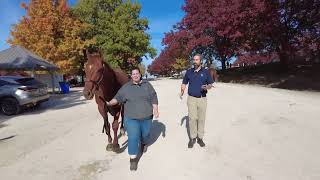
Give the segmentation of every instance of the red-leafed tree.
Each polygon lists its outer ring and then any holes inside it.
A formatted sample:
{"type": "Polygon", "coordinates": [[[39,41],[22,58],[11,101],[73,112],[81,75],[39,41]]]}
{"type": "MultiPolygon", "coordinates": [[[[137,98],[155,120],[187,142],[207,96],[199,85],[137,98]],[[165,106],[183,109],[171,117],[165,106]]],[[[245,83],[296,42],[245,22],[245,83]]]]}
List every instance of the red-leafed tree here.
{"type": "Polygon", "coordinates": [[[173,66],[174,61],[173,59],[169,57],[167,52],[166,51],[162,51],[160,54],[152,63],[148,68],[148,72],[152,74],[167,75],[171,73],[173,69],[172,64],[173,66]]]}
{"type": "Polygon", "coordinates": [[[178,72],[188,67],[188,54],[186,50],[186,46],[189,40],[189,37],[187,32],[182,30],[179,31],[171,31],[168,33],[166,33],[162,43],[165,47],[160,54],[153,62],[148,68],[150,73],[156,74],[167,75],[174,71],[178,72]],[[181,61],[186,61],[185,63],[181,61]]]}
{"type": "Polygon", "coordinates": [[[243,54],[237,56],[237,60],[233,63],[233,66],[253,65],[266,64],[279,61],[279,57],[278,57],[277,53],[248,53],[250,52],[243,54]]]}
{"type": "Polygon", "coordinates": [[[170,73],[172,69],[171,67],[173,63],[172,59],[169,57],[167,52],[163,50],[162,51],[159,56],[155,58],[153,62],[148,67],[148,72],[152,74],[166,75],[170,73]]]}
{"type": "Polygon", "coordinates": [[[242,20],[250,21],[255,19],[255,15],[260,13],[263,8],[263,4],[258,0],[246,1],[248,0],[231,0],[227,1],[223,0],[186,0],[186,4],[183,8],[186,14],[179,26],[187,29],[192,37],[187,46],[188,52],[200,53],[205,52],[209,55],[220,61],[224,70],[225,68],[225,62],[230,60],[233,57],[241,50],[250,48],[245,38],[246,36],[244,32],[247,28],[248,24],[244,24],[242,20]]]}
{"type": "Polygon", "coordinates": [[[260,0],[261,4],[261,11],[256,14],[250,21],[242,20],[243,24],[246,24],[245,33],[245,39],[252,48],[266,50],[270,52],[277,52],[283,65],[287,66],[296,59],[297,53],[304,54],[305,58],[312,58],[319,57],[320,35],[320,1],[316,0],[308,0],[304,1],[288,0],[274,1],[260,0]]]}
{"type": "Polygon", "coordinates": [[[297,1],[295,0],[279,0],[275,1],[263,0],[186,0],[183,9],[186,13],[183,19],[174,28],[174,30],[167,34],[163,41],[166,48],[163,50],[168,53],[167,57],[173,59],[182,54],[187,57],[191,56],[195,53],[200,53],[211,63],[213,58],[220,61],[223,69],[225,69],[226,62],[233,57],[238,56],[244,61],[255,63],[257,57],[266,61],[276,53],[282,63],[286,67],[299,56],[304,56],[305,59],[320,59],[320,1],[316,0],[297,1]],[[262,52],[266,54],[259,53],[255,55],[251,54],[250,57],[242,55],[248,52],[262,52]],[[264,55],[269,53],[271,55],[264,55]]]}
{"type": "Polygon", "coordinates": [[[188,56],[188,52],[186,51],[188,43],[191,39],[190,38],[190,33],[186,30],[182,28],[179,28],[175,27],[175,30],[170,31],[169,33],[165,33],[165,37],[163,39],[162,43],[166,48],[167,49],[163,49],[168,52],[169,56],[170,56],[173,58],[187,58],[188,56]]]}

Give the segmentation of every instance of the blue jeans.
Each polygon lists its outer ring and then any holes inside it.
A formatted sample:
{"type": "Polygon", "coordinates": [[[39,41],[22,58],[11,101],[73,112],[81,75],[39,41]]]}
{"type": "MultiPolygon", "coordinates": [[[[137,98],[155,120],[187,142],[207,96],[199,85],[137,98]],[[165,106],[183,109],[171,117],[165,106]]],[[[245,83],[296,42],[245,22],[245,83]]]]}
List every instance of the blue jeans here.
{"type": "Polygon", "coordinates": [[[152,119],[148,119],[142,120],[132,119],[125,117],[124,118],[124,125],[126,130],[128,134],[128,151],[129,155],[138,155],[141,142],[142,140],[142,143],[147,144],[148,138],[149,136],[152,123],[152,119]]]}

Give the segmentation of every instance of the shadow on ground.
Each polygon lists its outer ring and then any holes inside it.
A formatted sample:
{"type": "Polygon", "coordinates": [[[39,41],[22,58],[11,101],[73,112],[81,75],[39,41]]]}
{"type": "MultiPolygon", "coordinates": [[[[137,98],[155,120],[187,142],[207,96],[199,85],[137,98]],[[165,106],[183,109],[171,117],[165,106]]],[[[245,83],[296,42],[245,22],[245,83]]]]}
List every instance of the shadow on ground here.
{"type": "Polygon", "coordinates": [[[166,136],[166,128],[165,124],[164,124],[158,120],[153,120],[152,125],[150,132],[149,143],[148,141],[149,146],[150,146],[156,142],[160,136],[161,135],[164,139],[166,136]]]}
{"type": "Polygon", "coordinates": [[[15,135],[10,135],[12,136],[3,137],[5,138],[0,138],[0,142],[8,140],[13,138],[17,136],[15,135]]]}
{"type": "Polygon", "coordinates": [[[182,126],[185,121],[185,126],[187,134],[189,139],[191,139],[190,133],[189,118],[188,116],[184,116],[181,120],[180,126],[182,126]]]}
{"type": "Polygon", "coordinates": [[[229,83],[253,84],[260,85],[267,87],[294,90],[303,90],[320,91],[320,64],[293,65],[285,69],[278,63],[274,63],[272,64],[268,64],[255,66],[235,68],[228,69],[223,72],[219,70],[219,81],[229,83]]]}

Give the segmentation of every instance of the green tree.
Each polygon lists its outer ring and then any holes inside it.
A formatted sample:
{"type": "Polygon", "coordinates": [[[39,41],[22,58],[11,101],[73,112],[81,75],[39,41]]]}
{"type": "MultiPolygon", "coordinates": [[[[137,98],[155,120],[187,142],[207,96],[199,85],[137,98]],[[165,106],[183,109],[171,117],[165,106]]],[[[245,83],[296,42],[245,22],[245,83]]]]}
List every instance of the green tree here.
{"type": "Polygon", "coordinates": [[[155,49],[150,46],[150,36],[145,32],[148,28],[148,20],[144,18],[140,18],[141,5],[136,2],[132,2],[129,0],[124,1],[122,0],[80,0],[74,9],[73,13],[82,21],[90,25],[90,27],[86,32],[84,38],[90,39],[95,38],[96,40],[96,46],[100,48],[102,51],[106,61],[111,65],[115,67],[119,67],[125,70],[129,70],[131,66],[136,66],[142,61],[142,57],[154,57],[156,53],[155,49]]]}
{"type": "Polygon", "coordinates": [[[188,60],[181,58],[177,58],[175,62],[172,66],[174,70],[178,73],[182,72],[182,71],[187,69],[189,64],[188,61],[188,60]]]}
{"type": "Polygon", "coordinates": [[[27,15],[22,17],[21,21],[13,26],[11,32],[11,36],[8,41],[11,44],[16,45],[20,45],[30,50],[45,59],[59,66],[62,72],[68,74],[75,74],[82,68],[80,62],[83,56],[83,49],[87,46],[94,43],[94,41],[90,39],[85,40],[81,39],[82,31],[88,27],[76,19],[71,15],[70,10],[67,4],[66,0],[31,0],[29,4],[22,3],[22,7],[27,11],[27,15]]]}

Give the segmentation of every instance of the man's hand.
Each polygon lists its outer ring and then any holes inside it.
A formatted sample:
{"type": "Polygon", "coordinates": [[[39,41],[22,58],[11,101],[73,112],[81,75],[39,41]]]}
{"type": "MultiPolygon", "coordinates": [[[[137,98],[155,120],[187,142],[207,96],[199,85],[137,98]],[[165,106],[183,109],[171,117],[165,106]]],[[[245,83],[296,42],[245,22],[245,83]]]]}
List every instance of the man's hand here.
{"type": "Polygon", "coordinates": [[[181,100],[184,94],[185,88],[186,90],[186,86],[187,85],[183,84],[181,86],[180,98],[181,100]]]}
{"type": "Polygon", "coordinates": [[[184,92],[182,90],[179,95],[180,99],[182,99],[184,94],[184,92]]]}
{"type": "Polygon", "coordinates": [[[201,89],[202,88],[204,90],[208,90],[212,88],[212,85],[210,84],[208,85],[202,85],[201,89]]]}

